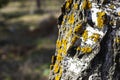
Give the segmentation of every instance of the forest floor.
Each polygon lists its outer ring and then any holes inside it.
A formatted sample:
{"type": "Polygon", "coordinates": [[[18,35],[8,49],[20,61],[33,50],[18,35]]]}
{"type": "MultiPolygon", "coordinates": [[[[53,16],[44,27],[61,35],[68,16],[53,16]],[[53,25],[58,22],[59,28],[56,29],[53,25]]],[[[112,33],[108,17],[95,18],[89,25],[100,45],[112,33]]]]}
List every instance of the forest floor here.
{"type": "Polygon", "coordinates": [[[57,37],[58,30],[57,27],[57,17],[59,16],[60,12],[60,3],[56,1],[56,2],[50,4],[49,0],[47,0],[43,2],[39,11],[37,10],[36,9],[34,0],[32,2],[27,0],[24,2],[18,2],[20,1],[12,2],[8,2],[10,3],[6,6],[0,9],[0,80],[46,80],[48,79],[49,71],[49,67],[51,59],[51,56],[54,54],[55,50],[55,44],[57,37]],[[45,10],[44,8],[45,6],[45,10]]]}

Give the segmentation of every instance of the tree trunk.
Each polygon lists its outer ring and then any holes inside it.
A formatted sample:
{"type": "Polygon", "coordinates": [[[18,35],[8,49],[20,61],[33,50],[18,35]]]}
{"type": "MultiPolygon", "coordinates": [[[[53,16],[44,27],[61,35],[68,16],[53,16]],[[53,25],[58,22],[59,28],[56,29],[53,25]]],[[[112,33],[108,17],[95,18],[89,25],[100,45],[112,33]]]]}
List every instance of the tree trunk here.
{"type": "Polygon", "coordinates": [[[40,8],[40,1],[42,0],[36,0],[37,9],[39,10],[40,8]]]}
{"type": "Polygon", "coordinates": [[[50,72],[49,80],[120,80],[120,69],[119,71],[120,65],[120,1],[118,0],[66,0],[62,8],[62,12],[58,20],[58,24],[59,32],[58,39],[56,43],[56,51],[55,56],[52,56],[52,63],[50,67],[51,71],[50,72]]]}

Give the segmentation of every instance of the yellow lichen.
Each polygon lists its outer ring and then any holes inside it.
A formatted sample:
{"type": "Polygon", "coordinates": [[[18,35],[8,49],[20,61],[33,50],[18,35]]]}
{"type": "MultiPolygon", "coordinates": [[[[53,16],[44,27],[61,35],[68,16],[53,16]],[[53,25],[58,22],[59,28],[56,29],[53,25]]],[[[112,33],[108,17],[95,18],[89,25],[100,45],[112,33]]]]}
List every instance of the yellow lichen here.
{"type": "Polygon", "coordinates": [[[70,5],[72,2],[72,0],[67,0],[66,3],[65,8],[68,9],[69,9],[70,5]]]}
{"type": "Polygon", "coordinates": [[[78,3],[75,3],[74,5],[74,9],[77,10],[78,8],[78,3]]]}
{"type": "Polygon", "coordinates": [[[82,47],[81,50],[82,53],[88,53],[92,52],[92,48],[88,46],[84,47],[82,47]]]}
{"type": "Polygon", "coordinates": [[[55,80],[60,80],[60,75],[57,74],[55,77],[55,80]]]}
{"type": "Polygon", "coordinates": [[[63,48],[63,53],[66,54],[67,49],[67,45],[64,45],[63,48]]]}
{"type": "Polygon", "coordinates": [[[67,35],[66,39],[67,38],[71,36],[73,31],[71,27],[67,34],[67,35]]]}
{"type": "Polygon", "coordinates": [[[55,56],[52,56],[52,61],[51,59],[52,64],[53,64],[55,60],[54,61],[55,56]]]}
{"type": "Polygon", "coordinates": [[[91,37],[90,35],[91,40],[92,38],[94,42],[97,42],[100,37],[100,34],[94,33],[91,37]]]}
{"type": "Polygon", "coordinates": [[[66,22],[62,21],[62,25],[66,24],[64,23],[66,22]]]}
{"type": "Polygon", "coordinates": [[[62,50],[64,54],[66,54],[67,48],[67,41],[63,39],[62,41],[62,45],[63,49],[62,50]]]}
{"type": "Polygon", "coordinates": [[[62,48],[60,48],[57,50],[58,54],[62,54],[63,52],[62,48]]]}
{"type": "Polygon", "coordinates": [[[120,16],[120,12],[118,12],[118,16],[120,16]]]}
{"type": "Polygon", "coordinates": [[[104,12],[100,12],[96,13],[98,14],[97,20],[97,24],[98,28],[103,28],[103,27],[106,22],[106,18],[105,17],[106,13],[104,12]]]}
{"type": "Polygon", "coordinates": [[[54,69],[53,68],[53,65],[50,65],[50,70],[54,69]]]}
{"type": "MultiPolygon", "coordinates": [[[[67,51],[66,53],[67,49],[66,51],[67,43],[66,39],[61,39],[63,40],[57,40],[56,46],[58,47],[57,50],[57,55],[56,62],[54,66],[54,70],[53,68],[55,74],[56,73],[60,70],[60,63],[63,58],[62,55],[62,53],[65,53],[66,55],[67,51]]],[[[59,80],[60,76],[56,76],[55,79],[57,80],[58,79],[59,80]]],[[[53,58],[54,58],[54,57],[53,56],[53,58]]],[[[60,71],[60,73],[61,73],[61,72],[60,71]]]]}
{"type": "Polygon", "coordinates": [[[65,8],[68,9],[69,9],[70,3],[67,2],[65,8]]]}
{"type": "Polygon", "coordinates": [[[59,73],[61,77],[63,71],[61,66],[60,68],[60,72],[59,73]]]}
{"type": "Polygon", "coordinates": [[[66,31],[66,27],[65,28],[64,26],[63,31],[66,31]]]}
{"type": "Polygon", "coordinates": [[[56,44],[58,51],[57,49],[58,54],[62,54],[62,53],[66,54],[67,48],[67,40],[63,39],[60,41],[58,40],[56,44]]]}
{"type": "Polygon", "coordinates": [[[73,24],[74,22],[74,14],[72,14],[69,16],[69,20],[68,20],[70,24],[73,24]]]}
{"type": "Polygon", "coordinates": [[[118,37],[115,38],[116,43],[120,43],[120,38],[118,37]]]}
{"type": "Polygon", "coordinates": [[[60,48],[61,46],[61,41],[57,40],[56,45],[57,48],[60,48]]]}
{"type": "Polygon", "coordinates": [[[115,6],[113,5],[108,6],[112,9],[114,9],[115,6]]]}
{"type": "Polygon", "coordinates": [[[77,49],[75,50],[80,51],[81,49],[81,47],[77,47],[77,49]]]}
{"type": "Polygon", "coordinates": [[[62,77],[62,71],[63,73],[62,68],[63,67],[60,67],[59,72],[55,77],[55,80],[60,80],[61,75],[62,77]]]}
{"type": "Polygon", "coordinates": [[[80,32],[80,31],[82,27],[82,25],[81,24],[77,24],[74,29],[74,33],[80,32]]]}
{"type": "Polygon", "coordinates": [[[67,43],[67,42],[64,38],[62,41],[63,45],[66,45],[67,43]]]}
{"type": "MultiPolygon", "coordinates": [[[[68,50],[63,48],[62,51],[62,53],[66,55],[67,51],[68,50]]],[[[67,47],[66,46],[66,48],[67,48],[67,47]]]]}
{"type": "Polygon", "coordinates": [[[84,41],[86,41],[88,38],[88,31],[86,29],[82,35],[84,41]]]}
{"type": "Polygon", "coordinates": [[[67,52],[67,46],[65,46],[67,45],[63,46],[62,51],[63,54],[66,54],[67,52]]]}
{"type": "Polygon", "coordinates": [[[64,15],[64,19],[68,18],[67,17],[67,15],[64,15]]]}
{"type": "Polygon", "coordinates": [[[82,5],[82,9],[90,9],[92,6],[91,2],[88,0],[84,0],[82,5]]]}
{"type": "MultiPolygon", "coordinates": [[[[66,31],[66,27],[61,27],[61,30],[65,32],[66,31]]],[[[64,25],[64,24],[63,23],[63,25],[64,25]]]]}
{"type": "Polygon", "coordinates": [[[72,44],[74,44],[79,37],[80,36],[74,35],[74,37],[72,39],[72,44]]]}
{"type": "Polygon", "coordinates": [[[62,58],[61,54],[57,54],[57,58],[58,64],[62,59],[62,58]]]}
{"type": "Polygon", "coordinates": [[[57,63],[55,63],[54,68],[54,73],[57,73],[59,69],[59,64],[57,63]]]}

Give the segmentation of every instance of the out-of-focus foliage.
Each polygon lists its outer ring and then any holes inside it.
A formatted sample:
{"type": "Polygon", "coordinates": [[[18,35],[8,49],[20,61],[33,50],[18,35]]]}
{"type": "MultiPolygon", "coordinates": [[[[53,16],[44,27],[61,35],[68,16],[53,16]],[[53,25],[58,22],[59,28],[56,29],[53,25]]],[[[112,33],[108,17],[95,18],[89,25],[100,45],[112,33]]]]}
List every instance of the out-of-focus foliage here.
{"type": "Polygon", "coordinates": [[[0,8],[6,5],[9,1],[10,0],[0,0],[0,8]]]}
{"type": "Polygon", "coordinates": [[[54,53],[55,49],[55,44],[57,36],[58,31],[57,26],[57,19],[60,14],[60,8],[64,0],[41,0],[40,8],[39,12],[37,9],[37,5],[36,0],[0,0],[0,4],[2,4],[2,6],[0,9],[0,80],[48,80],[49,70],[49,68],[51,57],[54,53]]]}

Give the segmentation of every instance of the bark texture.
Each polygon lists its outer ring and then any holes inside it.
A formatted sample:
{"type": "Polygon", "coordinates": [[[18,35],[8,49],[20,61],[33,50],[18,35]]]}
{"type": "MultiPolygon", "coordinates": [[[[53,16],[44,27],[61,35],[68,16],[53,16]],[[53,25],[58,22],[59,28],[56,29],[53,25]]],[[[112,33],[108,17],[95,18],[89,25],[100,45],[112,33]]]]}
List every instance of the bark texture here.
{"type": "Polygon", "coordinates": [[[51,71],[50,72],[49,80],[120,80],[120,1],[118,0],[66,0],[61,9],[62,12],[58,20],[59,35],[56,44],[56,51],[55,56],[52,57],[52,63],[50,67],[51,71]]]}

